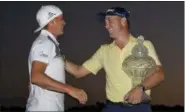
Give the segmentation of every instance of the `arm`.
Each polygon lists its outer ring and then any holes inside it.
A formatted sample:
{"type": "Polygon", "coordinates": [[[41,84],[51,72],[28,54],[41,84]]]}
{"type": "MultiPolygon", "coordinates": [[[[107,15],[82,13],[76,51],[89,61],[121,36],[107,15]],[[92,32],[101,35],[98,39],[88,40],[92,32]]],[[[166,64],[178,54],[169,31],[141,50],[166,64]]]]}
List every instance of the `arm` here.
{"type": "Polygon", "coordinates": [[[31,78],[31,83],[39,86],[45,89],[47,89],[53,91],[64,93],[66,93],[71,96],[77,99],[78,101],[79,99],[79,102],[83,104],[87,101],[87,97],[86,93],[82,90],[71,86],[67,84],[62,83],[55,80],[46,75],[44,72],[47,66],[47,64],[37,61],[33,61],[32,65],[31,78]]]}
{"type": "Polygon", "coordinates": [[[158,56],[153,45],[151,41],[146,41],[146,42],[145,44],[148,49],[149,53],[149,57],[150,55],[155,61],[157,65],[156,71],[152,74],[147,77],[143,80],[142,85],[144,86],[145,90],[151,89],[161,83],[164,79],[164,72],[160,62],[158,58],[158,56]]]}
{"type": "Polygon", "coordinates": [[[31,76],[31,83],[34,84],[35,84],[45,89],[46,89],[58,92],[64,93],[68,93],[68,88],[72,87],[66,84],[64,84],[53,79],[48,76],[44,73],[47,66],[47,64],[37,61],[33,61],[32,65],[31,76]]]}
{"type": "Polygon", "coordinates": [[[66,71],[70,73],[77,78],[80,78],[85,76],[91,73],[91,72],[82,66],[79,66],[67,60],[66,59],[65,66],[66,71]]]}
{"type": "Polygon", "coordinates": [[[145,90],[151,89],[152,88],[156,86],[161,83],[164,79],[164,72],[162,67],[161,66],[157,66],[157,68],[156,72],[151,75],[150,75],[143,80],[142,85],[144,86],[145,90]]]}
{"type": "Polygon", "coordinates": [[[91,58],[86,61],[80,66],[77,65],[73,63],[68,60],[65,61],[65,67],[66,71],[70,73],[76,77],[76,78],[80,78],[85,76],[91,73],[95,74],[93,75],[97,74],[97,73],[103,66],[103,56],[104,48],[102,45],[91,58]]]}
{"type": "MultiPolygon", "coordinates": [[[[151,89],[161,83],[164,79],[164,74],[163,70],[161,66],[158,66],[156,71],[152,74],[147,77],[143,80],[142,85],[144,86],[145,90],[151,89]]],[[[128,102],[134,104],[140,103],[143,99],[144,100],[143,98],[147,96],[142,96],[146,94],[143,94],[143,88],[139,87],[141,86],[137,86],[134,88],[125,95],[124,99],[127,104],[128,102]]]]}

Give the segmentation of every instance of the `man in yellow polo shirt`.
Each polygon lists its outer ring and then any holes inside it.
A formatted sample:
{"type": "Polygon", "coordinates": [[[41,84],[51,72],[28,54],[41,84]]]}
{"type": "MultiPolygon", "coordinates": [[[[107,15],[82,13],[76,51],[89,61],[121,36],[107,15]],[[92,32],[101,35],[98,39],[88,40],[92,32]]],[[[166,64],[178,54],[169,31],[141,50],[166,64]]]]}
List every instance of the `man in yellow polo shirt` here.
{"type": "Polygon", "coordinates": [[[122,64],[124,60],[127,56],[131,54],[131,49],[135,46],[136,42],[136,38],[132,36],[129,31],[129,14],[124,8],[118,7],[114,7],[107,10],[106,13],[102,13],[105,17],[105,26],[108,31],[110,36],[114,41],[110,44],[106,44],[101,46],[91,58],[85,62],[84,62],[82,66],[79,66],[69,61],[66,61],[66,70],[78,78],[85,76],[91,73],[96,74],[100,69],[104,68],[106,75],[106,96],[107,98],[105,107],[102,112],[151,112],[150,103],[142,103],[143,96],[143,92],[150,96],[150,89],[154,87],[164,80],[164,73],[162,69],[161,64],[155,51],[154,47],[150,41],[144,41],[144,45],[148,48],[149,55],[154,59],[157,65],[157,69],[155,72],[144,79],[141,84],[140,84],[133,89],[132,86],[131,80],[128,76],[122,69],[122,64]]]}

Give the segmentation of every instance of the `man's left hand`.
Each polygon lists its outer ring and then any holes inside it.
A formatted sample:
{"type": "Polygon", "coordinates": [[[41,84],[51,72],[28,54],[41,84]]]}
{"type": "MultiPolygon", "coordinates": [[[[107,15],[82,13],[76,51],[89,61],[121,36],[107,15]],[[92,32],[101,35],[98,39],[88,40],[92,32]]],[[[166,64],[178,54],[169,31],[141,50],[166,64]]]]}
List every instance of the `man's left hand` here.
{"type": "Polygon", "coordinates": [[[124,102],[126,103],[137,104],[141,102],[143,94],[143,91],[141,87],[137,86],[130,91],[124,96],[124,102]]]}

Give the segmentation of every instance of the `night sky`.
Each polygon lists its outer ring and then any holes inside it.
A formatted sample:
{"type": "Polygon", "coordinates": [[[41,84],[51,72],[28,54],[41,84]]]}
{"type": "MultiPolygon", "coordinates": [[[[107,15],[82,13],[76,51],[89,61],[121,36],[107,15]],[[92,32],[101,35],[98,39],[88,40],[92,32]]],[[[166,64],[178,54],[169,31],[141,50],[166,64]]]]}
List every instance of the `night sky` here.
{"type": "MultiPolygon", "coordinates": [[[[100,23],[96,15],[99,11],[104,11],[108,8],[115,6],[119,6],[124,7],[131,12],[130,16],[131,28],[131,33],[135,36],[143,35],[144,37],[152,42],[156,50],[160,60],[163,65],[165,72],[165,81],[160,85],[152,90],[152,104],[177,105],[177,104],[184,105],[184,2],[1,2],[1,22],[0,51],[0,60],[1,64],[0,79],[0,104],[15,104],[24,106],[28,95],[28,83],[29,79],[28,70],[28,56],[30,48],[37,35],[32,32],[38,27],[36,20],[36,13],[41,5],[52,4],[59,6],[63,10],[65,19],[67,24],[64,31],[64,35],[59,38],[60,46],[61,50],[63,51],[67,58],[77,64],[81,64],[86,60],[92,56],[95,51],[99,48],[101,44],[107,43],[110,39],[103,23],[100,23]]],[[[76,79],[66,72],[67,83],[83,89],[88,93],[89,99],[86,105],[94,104],[98,101],[102,103],[105,99],[105,73],[102,69],[96,76],[90,75],[81,79],[76,79]]],[[[66,108],[67,107],[79,106],[78,102],[69,96],[66,96],[65,101],[66,108]]]]}

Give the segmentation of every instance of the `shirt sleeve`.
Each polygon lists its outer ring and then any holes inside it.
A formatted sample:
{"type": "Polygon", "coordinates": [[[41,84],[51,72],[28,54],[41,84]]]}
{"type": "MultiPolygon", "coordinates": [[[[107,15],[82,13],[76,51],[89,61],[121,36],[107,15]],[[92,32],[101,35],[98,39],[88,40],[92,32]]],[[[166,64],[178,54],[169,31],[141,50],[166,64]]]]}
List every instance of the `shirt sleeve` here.
{"type": "Polygon", "coordinates": [[[95,75],[96,75],[99,70],[103,67],[103,58],[104,50],[103,46],[101,46],[92,57],[83,63],[83,67],[84,67],[88,70],[95,75]]]}
{"type": "Polygon", "coordinates": [[[151,41],[145,41],[145,44],[148,50],[148,55],[152,57],[154,59],[156,63],[156,65],[161,65],[161,63],[156,52],[154,47],[151,41]]]}
{"type": "Polygon", "coordinates": [[[42,42],[44,43],[40,43],[36,44],[32,51],[32,56],[31,54],[32,60],[33,61],[38,61],[46,63],[49,63],[49,59],[50,60],[52,55],[51,55],[53,47],[53,45],[51,43],[47,42],[42,42]]]}

